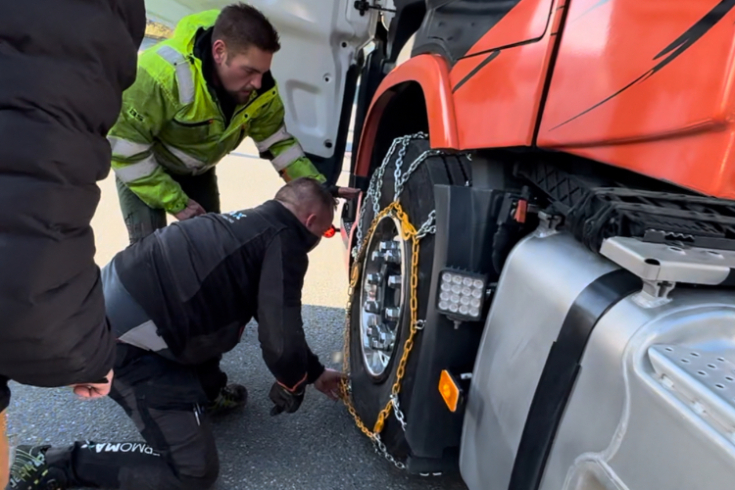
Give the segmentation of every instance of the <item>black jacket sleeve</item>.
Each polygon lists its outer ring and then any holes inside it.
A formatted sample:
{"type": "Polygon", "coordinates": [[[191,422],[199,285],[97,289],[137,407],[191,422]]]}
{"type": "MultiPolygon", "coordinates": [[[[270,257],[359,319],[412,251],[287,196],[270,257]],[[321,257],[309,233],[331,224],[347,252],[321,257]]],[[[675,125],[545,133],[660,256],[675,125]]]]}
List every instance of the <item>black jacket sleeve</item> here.
{"type": "Polygon", "coordinates": [[[99,270],[94,260],[95,244],[90,223],[101,197],[96,182],[109,175],[111,148],[105,136],[120,112],[122,92],[134,82],[138,49],[145,30],[144,0],[38,0],[31,2],[0,1],[0,310],[3,319],[0,328],[0,374],[22,383],[39,386],[57,386],[96,381],[109,372],[114,360],[114,342],[106,322],[99,270]]]}
{"type": "Polygon", "coordinates": [[[293,243],[297,242],[282,233],[274,237],[266,251],[260,277],[258,303],[258,327],[259,339],[266,364],[279,383],[291,390],[304,383],[313,383],[325,369],[318,358],[309,348],[304,335],[301,311],[301,293],[308,264],[307,252],[293,243]]]}

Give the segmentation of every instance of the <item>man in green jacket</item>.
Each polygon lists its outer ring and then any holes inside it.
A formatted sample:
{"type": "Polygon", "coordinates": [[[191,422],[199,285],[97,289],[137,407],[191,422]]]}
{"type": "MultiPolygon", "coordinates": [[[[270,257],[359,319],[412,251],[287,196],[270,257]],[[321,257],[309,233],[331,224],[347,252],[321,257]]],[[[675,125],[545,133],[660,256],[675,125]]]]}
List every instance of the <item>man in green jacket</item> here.
{"type": "MultiPolygon", "coordinates": [[[[123,104],[118,120],[108,134],[120,203],[132,244],[166,225],[166,212],[181,220],[210,212],[220,212],[219,195],[214,167],[227,154],[237,148],[247,135],[255,141],[261,157],[269,159],[286,183],[298,177],[312,177],[323,183],[327,181],[306,156],[299,142],[287,132],[284,122],[284,106],[278,92],[278,87],[270,72],[272,57],[280,48],[278,33],[264,15],[254,7],[240,3],[231,5],[221,10],[211,10],[188,16],[180,21],[171,38],[144,52],[139,57],[136,82],[123,95],[123,104]]],[[[354,189],[332,186],[335,197],[352,198],[358,192],[354,189]]]]}

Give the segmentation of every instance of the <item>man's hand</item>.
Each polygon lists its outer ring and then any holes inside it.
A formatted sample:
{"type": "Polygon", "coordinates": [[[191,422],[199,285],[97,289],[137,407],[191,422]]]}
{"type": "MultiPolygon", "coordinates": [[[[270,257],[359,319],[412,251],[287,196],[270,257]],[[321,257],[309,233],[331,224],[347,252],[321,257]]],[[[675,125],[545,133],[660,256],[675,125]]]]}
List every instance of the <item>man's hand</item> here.
{"type": "Polygon", "coordinates": [[[361,190],[355,188],[345,187],[338,187],[338,197],[345,199],[350,200],[358,196],[361,190]]]}
{"type": "Polygon", "coordinates": [[[274,382],[270,391],[269,397],[275,405],[271,410],[271,416],[275,416],[285,411],[288,413],[293,413],[298,410],[304,398],[304,393],[305,393],[303,384],[298,386],[292,391],[289,390],[277,382],[274,382]]]}
{"type": "Polygon", "coordinates": [[[345,377],[343,373],[327,368],[322,374],[314,383],[314,387],[332,400],[339,400],[340,384],[345,377]]]}
{"type": "Polygon", "coordinates": [[[182,221],[197,216],[206,214],[206,210],[198,203],[192,199],[189,199],[186,206],[183,210],[173,215],[180,221],[182,221]]]}
{"type": "Polygon", "coordinates": [[[114,374],[112,369],[105,378],[106,382],[78,384],[72,386],[74,393],[78,396],[89,399],[105,397],[109,394],[111,387],[114,374]]]}

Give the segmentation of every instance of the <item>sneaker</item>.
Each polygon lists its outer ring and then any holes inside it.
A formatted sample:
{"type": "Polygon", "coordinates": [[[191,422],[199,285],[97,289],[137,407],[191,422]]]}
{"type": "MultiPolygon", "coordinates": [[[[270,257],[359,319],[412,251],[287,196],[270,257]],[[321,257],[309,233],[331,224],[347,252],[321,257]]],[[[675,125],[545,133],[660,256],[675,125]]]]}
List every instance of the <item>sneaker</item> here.
{"type": "Polygon", "coordinates": [[[32,446],[22,445],[15,448],[13,462],[10,469],[10,478],[6,490],[64,490],[59,481],[52,475],[46,462],[45,453],[51,446],[32,446]]]}
{"type": "Polygon", "coordinates": [[[248,392],[244,386],[237,384],[229,384],[221,390],[217,398],[206,406],[205,410],[209,415],[214,416],[225,414],[245,406],[247,402],[248,392]]]}

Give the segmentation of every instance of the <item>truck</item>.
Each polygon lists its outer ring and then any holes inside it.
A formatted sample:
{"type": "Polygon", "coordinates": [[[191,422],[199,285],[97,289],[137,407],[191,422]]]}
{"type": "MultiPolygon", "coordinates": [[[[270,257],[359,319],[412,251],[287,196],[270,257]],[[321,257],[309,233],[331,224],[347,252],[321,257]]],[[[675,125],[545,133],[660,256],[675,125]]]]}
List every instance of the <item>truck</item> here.
{"type": "MultiPolygon", "coordinates": [[[[280,30],[283,49],[274,57],[273,72],[286,108],[286,124],[330,183],[343,178],[363,192],[341,208],[339,234],[344,242],[349,283],[345,320],[345,404],[358,429],[372,440],[379,455],[403,471],[426,476],[457,470],[471,490],[638,490],[730,487],[735,475],[735,0],[252,0],[280,30]]],[[[147,0],[149,19],[171,26],[189,12],[227,5],[228,1],[147,0]]]]}

